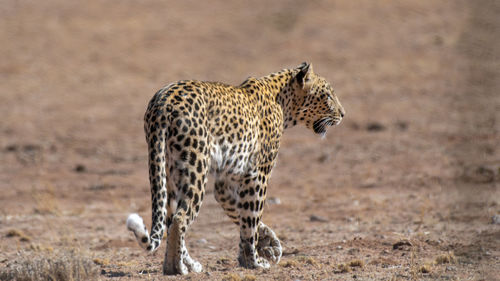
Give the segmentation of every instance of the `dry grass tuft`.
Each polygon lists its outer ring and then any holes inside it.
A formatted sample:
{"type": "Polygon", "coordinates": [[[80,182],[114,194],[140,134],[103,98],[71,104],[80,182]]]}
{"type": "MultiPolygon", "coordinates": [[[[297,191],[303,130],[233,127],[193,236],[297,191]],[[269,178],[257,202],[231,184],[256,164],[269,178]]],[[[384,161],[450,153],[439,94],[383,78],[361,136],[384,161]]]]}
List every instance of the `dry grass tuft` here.
{"type": "Polygon", "coordinates": [[[220,258],[218,261],[217,259],[217,264],[228,265],[232,262],[231,261],[230,259],[226,257],[224,257],[220,258]]]}
{"type": "Polygon", "coordinates": [[[242,280],[240,276],[234,273],[231,273],[227,275],[221,280],[226,281],[240,281],[242,280]]]}
{"type": "Polygon", "coordinates": [[[305,260],[306,264],[307,264],[317,267],[319,266],[318,262],[313,258],[311,257],[309,257],[305,260]]]}
{"type": "Polygon", "coordinates": [[[351,266],[350,268],[349,264],[343,263],[342,264],[338,264],[335,270],[334,269],[334,273],[348,273],[352,271],[351,266]]]}
{"type": "Polygon", "coordinates": [[[441,265],[440,264],[452,263],[456,263],[456,258],[454,254],[452,253],[446,253],[448,254],[443,254],[438,256],[435,260],[435,264],[441,265]]]}
{"type": "Polygon", "coordinates": [[[34,243],[30,244],[29,249],[36,252],[44,252],[42,251],[52,252],[54,251],[53,247],[49,246],[47,246],[40,244],[32,244],[34,243]]]}
{"type": "Polygon", "coordinates": [[[363,261],[359,259],[354,259],[356,260],[352,260],[349,262],[349,266],[352,267],[364,267],[364,265],[365,265],[363,261]]]}
{"type": "Polygon", "coordinates": [[[24,242],[28,242],[32,240],[32,238],[24,233],[23,231],[16,229],[11,229],[6,233],[6,237],[19,237],[19,240],[24,242]]]}
{"type": "Polygon", "coordinates": [[[298,263],[294,260],[289,260],[287,261],[279,264],[283,267],[289,268],[293,267],[297,267],[298,265],[298,263]]]}
{"type": "Polygon", "coordinates": [[[131,267],[137,264],[137,262],[133,261],[128,262],[124,261],[119,261],[114,264],[114,265],[122,267],[131,267]]]}
{"type": "Polygon", "coordinates": [[[107,259],[95,258],[94,257],[93,262],[98,265],[105,266],[110,264],[110,261],[107,259]]]}
{"type": "Polygon", "coordinates": [[[0,280],[9,281],[13,280],[20,281],[37,281],[52,280],[65,281],[88,280],[96,280],[98,276],[98,271],[91,259],[74,250],[61,252],[56,254],[42,255],[33,258],[31,255],[25,254],[21,259],[10,262],[5,268],[0,269],[0,280]]]}
{"type": "Polygon", "coordinates": [[[257,279],[255,275],[245,275],[242,280],[243,281],[255,281],[257,279]]]}
{"type": "Polygon", "coordinates": [[[431,264],[425,264],[421,266],[420,266],[418,270],[419,272],[424,273],[430,273],[431,271],[431,264]]]}
{"type": "Polygon", "coordinates": [[[35,213],[46,215],[46,214],[59,215],[60,213],[57,200],[55,195],[54,186],[49,185],[45,191],[34,191],[32,195],[35,201],[36,206],[35,209],[35,213]]]}
{"type": "Polygon", "coordinates": [[[299,261],[304,262],[306,264],[311,265],[317,267],[319,266],[319,264],[314,258],[310,257],[301,256],[300,258],[299,256],[299,261]]]}

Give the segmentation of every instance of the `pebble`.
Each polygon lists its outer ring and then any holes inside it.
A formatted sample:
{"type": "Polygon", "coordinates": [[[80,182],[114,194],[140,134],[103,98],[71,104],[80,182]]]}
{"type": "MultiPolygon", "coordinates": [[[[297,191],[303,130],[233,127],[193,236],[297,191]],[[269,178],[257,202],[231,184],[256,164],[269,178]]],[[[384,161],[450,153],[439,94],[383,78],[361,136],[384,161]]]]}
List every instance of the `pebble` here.
{"type": "Polygon", "coordinates": [[[500,214],[495,214],[497,215],[493,215],[492,218],[492,223],[494,224],[498,224],[496,225],[500,224],[500,214]]]}
{"type": "Polygon", "coordinates": [[[491,168],[480,165],[478,166],[473,166],[467,167],[465,168],[463,176],[465,180],[469,182],[480,183],[489,183],[494,181],[495,179],[495,174],[493,170],[491,168]]]}
{"type": "Polygon", "coordinates": [[[78,164],[74,169],[75,172],[79,172],[80,173],[84,172],[88,169],[85,168],[87,167],[81,164],[78,164]]]}
{"type": "Polygon", "coordinates": [[[324,222],[328,222],[328,219],[327,218],[315,215],[311,215],[310,217],[310,221],[324,222]]]}
{"type": "Polygon", "coordinates": [[[280,198],[276,197],[270,197],[265,201],[269,204],[273,204],[280,205],[281,203],[281,202],[280,198]]]}
{"type": "Polygon", "coordinates": [[[366,125],[366,130],[368,131],[375,132],[382,131],[386,129],[385,126],[380,123],[376,122],[373,122],[366,125]]]}
{"type": "Polygon", "coordinates": [[[412,247],[412,244],[407,240],[402,240],[393,244],[393,248],[394,250],[398,249],[402,249],[407,250],[407,249],[412,247]]]}
{"type": "Polygon", "coordinates": [[[360,251],[360,249],[356,248],[352,248],[348,250],[347,253],[351,255],[355,255],[359,253],[360,251]]]}

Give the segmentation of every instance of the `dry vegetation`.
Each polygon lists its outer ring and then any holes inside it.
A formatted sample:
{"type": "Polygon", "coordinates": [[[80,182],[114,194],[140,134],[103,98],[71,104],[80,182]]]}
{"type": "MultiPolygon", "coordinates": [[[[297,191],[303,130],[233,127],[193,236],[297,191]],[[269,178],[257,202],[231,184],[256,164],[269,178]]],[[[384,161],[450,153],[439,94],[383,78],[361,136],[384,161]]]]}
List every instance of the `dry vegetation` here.
{"type": "Polygon", "coordinates": [[[0,280],[7,281],[60,281],[97,280],[99,271],[97,267],[92,260],[78,251],[74,250],[52,252],[40,254],[40,253],[35,254],[27,252],[20,252],[18,259],[8,262],[4,267],[0,269],[0,280]]]}
{"type": "Polygon", "coordinates": [[[144,252],[124,226],[128,212],[139,212],[150,226],[150,196],[142,119],[147,102],[156,90],[171,81],[190,78],[239,84],[250,75],[258,76],[306,61],[312,61],[315,71],[331,81],[347,112],[345,120],[322,140],[303,128],[291,128],[284,135],[277,166],[273,172],[263,219],[283,241],[284,255],[280,264],[268,270],[248,270],[237,267],[238,230],[225,216],[213,197],[211,184],[199,216],[188,233],[187,244],[191,255],[204,265],[204,273],[166,278],[170,280],[433,280],[497,280],[500,275],[500,118],[500,61],[500,2],[496,0],[457,0],[381,1],[363,0],[195,1],[125,0],[121,1],[7,0],[0,5],[0,262],[1,280],[92,280],[160,280],[165,244],[154,254],[144,252]]]}

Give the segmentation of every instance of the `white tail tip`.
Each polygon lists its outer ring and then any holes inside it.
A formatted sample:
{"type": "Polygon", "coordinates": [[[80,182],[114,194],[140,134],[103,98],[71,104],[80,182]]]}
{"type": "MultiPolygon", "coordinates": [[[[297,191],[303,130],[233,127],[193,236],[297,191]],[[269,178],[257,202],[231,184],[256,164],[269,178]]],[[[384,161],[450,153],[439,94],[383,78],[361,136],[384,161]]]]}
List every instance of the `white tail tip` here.
{"type": "Polygon", "coordinates": [[[147,232],[142,218],[138,215],[138,214],[134,213],[128,216],[126,223],[128,230],[132,231],[139,237],[146,235],[147,237],[147,232]]]}

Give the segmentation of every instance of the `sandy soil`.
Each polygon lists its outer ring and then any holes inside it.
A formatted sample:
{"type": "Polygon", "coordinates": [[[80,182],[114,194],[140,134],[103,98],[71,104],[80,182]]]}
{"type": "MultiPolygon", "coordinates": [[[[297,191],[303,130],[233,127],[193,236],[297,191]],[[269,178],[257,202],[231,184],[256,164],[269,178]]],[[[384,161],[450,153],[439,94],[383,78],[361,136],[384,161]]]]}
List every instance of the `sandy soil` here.
{"type": "Polygon", "coordinates": [[[222,279],[273,280],[500,280],[500,114],[500,17],[499,1],[322,1],[155,1],[120,1],[6,0],[0,6],[0,268],[6,269],[18,260],[50,255],[62,249],[78,249],[95,262],[101,280],[218,280],[222,279]],[[201,213],[188,234],[189,253],[204,265],[204,273],[170,277],[161,276],[165,242],[155,254],[144,253],[124,224],[129,212],[139,212],[150,226],[150,199],[142,118],[147,102],[156,90],[175,79],[195,79],[239,83],[250,75],[259,76],[306,61],[313,62],[315,71],[331,80],[348,115],[323,141],[302,127],[285,132],[278,164],[273,173],[264,220],[280,236],[286,253],[279,264],[266,271],[237,268],[238,232],[211,196],[206,197],[201,213]]]}

